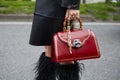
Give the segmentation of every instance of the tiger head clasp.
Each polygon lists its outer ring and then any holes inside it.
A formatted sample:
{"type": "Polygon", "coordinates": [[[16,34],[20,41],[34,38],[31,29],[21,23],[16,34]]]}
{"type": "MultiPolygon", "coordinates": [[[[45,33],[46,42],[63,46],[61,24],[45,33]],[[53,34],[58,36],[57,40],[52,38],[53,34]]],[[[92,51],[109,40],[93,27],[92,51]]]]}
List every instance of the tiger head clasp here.
{"type": "Polygon", "coordinates": [[[72,43],[74,48],[81,48],[83,45],[81,41],[79,40],[81,39],[74,39],[72,43]]]}

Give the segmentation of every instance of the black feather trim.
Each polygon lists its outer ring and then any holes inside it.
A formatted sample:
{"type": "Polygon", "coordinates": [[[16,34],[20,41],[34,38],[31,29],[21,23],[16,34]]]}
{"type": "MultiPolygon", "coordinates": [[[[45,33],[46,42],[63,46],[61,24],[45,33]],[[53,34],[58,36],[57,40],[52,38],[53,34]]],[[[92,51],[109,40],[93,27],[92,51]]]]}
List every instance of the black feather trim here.
{"type": "Polygon", "coordinates": [[[36,75],[35,80],[55,80],[56,79],[55,76],[56,64],[53,62],[51,62],[50,58],[46,56],[45,57],[45,52],[43,52],[39,59],[35,68],[35,71],[36,75]]]}
{"type": "Polygon", "coordinates": [[[57,76],[58,80],[80,80],[81,78],[80,79],[80,74],[79,73],[83,74],[82,73],[83,67],[84,65],[81,63],[75,62],[74,64],[70,64],[62,65],[59,64],[57,71],[58,75],[57,76]]]}

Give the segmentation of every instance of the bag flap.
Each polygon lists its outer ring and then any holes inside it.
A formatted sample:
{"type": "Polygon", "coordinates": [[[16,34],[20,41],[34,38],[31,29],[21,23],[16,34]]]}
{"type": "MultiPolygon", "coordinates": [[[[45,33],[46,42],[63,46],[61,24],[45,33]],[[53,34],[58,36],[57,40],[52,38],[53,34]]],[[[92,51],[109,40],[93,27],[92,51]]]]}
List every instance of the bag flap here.
{"type": "MultiPolygon", "coordinates": [[[[90,35],[90,32],[92,32],[88,29],[83,29],[81,30],[75,30],[71,31],[71,35],[72,41],[73,43],[73,40],[78,39],[84,44],[87,39],[89,39],[90,35]]],[[[66,32],[58,32],[57,34],[59,39],[63,42],[67,43],[67,41],[68,37],[67,39],[68,33],[66,32]]]]}

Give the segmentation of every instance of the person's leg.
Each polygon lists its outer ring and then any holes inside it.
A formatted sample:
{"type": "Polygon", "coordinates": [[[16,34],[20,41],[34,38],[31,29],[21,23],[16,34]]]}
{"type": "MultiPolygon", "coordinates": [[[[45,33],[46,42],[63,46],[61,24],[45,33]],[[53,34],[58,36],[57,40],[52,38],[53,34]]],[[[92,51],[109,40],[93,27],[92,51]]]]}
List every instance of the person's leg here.
{"type": "Polygon", "coordinates": [[[50,58],[51,54],[51,53],[50,49],[51,50],[50,46],[45,46],[45,52],[42,53],[37,63],[37,65],[35,69],[36,69],[36,75],[35,80],[56,80],[55,74],[56,68],[56,63],[52,62],[50,58]]]}
{"type": "MultiPolygon", "coordinates": [[[[84,67],[85,66],[81,63],[76,62],[78,61],[71,61],[69,62],[63,62],[58,64],[57,67],[57,76],[58,80],[80,80],[80,73],[82,73],[82,71],[84,67]]],[[[51,57],[51,46],[45,46],[46,50],[46,56],[51,57]]]]}
{"type": "Polygon", "coordinates": [[[49,57],[51,57],[51,46],[49,45],[50,46],[45,46],[45,55],[49,57]]]}

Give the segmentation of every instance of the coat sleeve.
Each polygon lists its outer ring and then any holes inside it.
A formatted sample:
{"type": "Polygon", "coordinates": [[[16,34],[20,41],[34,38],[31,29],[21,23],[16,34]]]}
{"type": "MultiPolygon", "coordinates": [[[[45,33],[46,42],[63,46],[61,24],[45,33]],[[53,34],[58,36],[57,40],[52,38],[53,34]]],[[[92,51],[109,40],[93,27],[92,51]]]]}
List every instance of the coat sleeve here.
{"type": "Polygon", "coordinates": [[[79,9],[80,4],[80,0],[62,0],[61,7],[64,7],[70,9],[79,9]]]}

